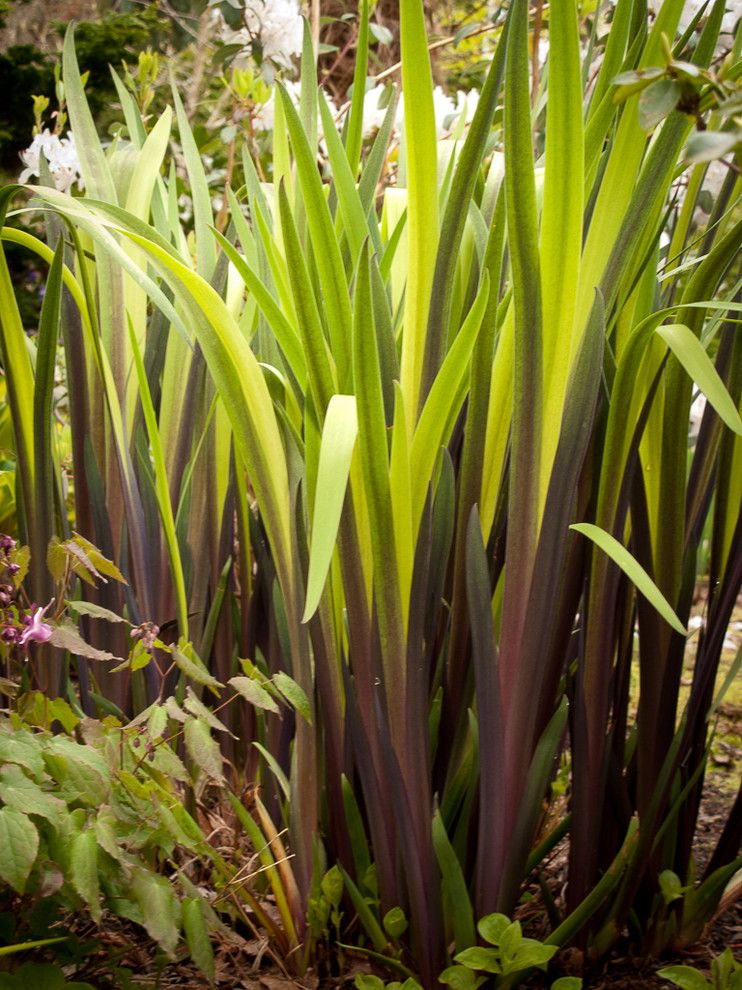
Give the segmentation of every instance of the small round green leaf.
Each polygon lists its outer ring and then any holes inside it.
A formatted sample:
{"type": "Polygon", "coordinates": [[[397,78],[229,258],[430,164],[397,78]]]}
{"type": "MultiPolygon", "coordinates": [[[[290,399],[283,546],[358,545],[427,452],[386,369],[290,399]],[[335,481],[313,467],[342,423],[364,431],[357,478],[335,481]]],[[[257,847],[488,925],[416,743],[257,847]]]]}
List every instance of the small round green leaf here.
{"type": "Polygon", "coordinates": [[[408,922],[403,910],[398,907],[394,907],[387,912],[383,919],[383,925],[385,930],[390,937],[394,939],[398,938],[407,930],[408,922]]]}

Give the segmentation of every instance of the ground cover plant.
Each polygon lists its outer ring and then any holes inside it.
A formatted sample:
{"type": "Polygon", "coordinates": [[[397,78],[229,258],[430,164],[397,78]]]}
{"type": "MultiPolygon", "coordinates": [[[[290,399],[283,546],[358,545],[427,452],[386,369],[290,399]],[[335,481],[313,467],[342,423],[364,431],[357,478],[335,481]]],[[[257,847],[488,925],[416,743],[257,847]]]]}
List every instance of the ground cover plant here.
{"type": "MultiPolygon", "coordinates": [[[[45,768],[8,758],[8,786],[34,791],[27,811],[0,795],[8,827],[25,815],[41,843],[57,826],[37,808],[70,799],[45,752],[77,746],[72,763],[120,736],[127,758],[106,767],[111,783],[174,813],[181,797],[192,814],[215,788],[261,864],[243,884],[239,864],[168,818],[147,861],[120,861],[124,877],[143,874],[169,906],[165,950],[175,953],[181,915],[215,930],[226,921],[264,932],[287,974],[332,979],[361,957],[378,970],[361,977],[434,987],[512,986],[571,944],[594,963],[623,939],[647,956],[689,946],[739,887],[742,791],[736,794],[708,861],[696,863],[694,839],[716,712],[739,669],[740,653],[720,681],[719,660],[742,581],[742,336],[739,91],[742,31],[726,35],[724,0],[685,16],[681,0],[665,0],[653,18],[630,0],[580,16],[572,0],[535,12],[548,31],[547,64],[534,74],[534,23],[526,0],[493,13],[494,51],[475,110],[437,116],[422,2],[400,0],[401,98],[392,86],[372,134],[363,124],[372,17],[361,3],[353,95],[342,111],[331,108],[317,80],[313,30],[302,25],[300,89],[256,73],[261,64],[230,78],[243,103],[272,104],[271,146],[230,131],[229,182],[216,202],[177,84],[162,115],[149,116],[151,55],[126,79],[112,72],[124,123],[109,143],[98,136],[77,62],[73,28],[65,36],[61,94],[81,173],[44,137],[26,167],[40,182],[0,189],[3,241],[24,248],[49,266],[36,337],[28,336],[0,253],[0,345],[11,432],[15,511],[2,552],[3,680],[15,733],[40,751],[45,768]],[[526,883],[565,835],[570,842],[566,897],[541,884],[549,934],[532,941],[513,918],[526,883]],[[161,843],[186,839],[209,885],[237,884],[236,897],[199,900],[161,843]],[[721,154],[724,182],[709,206],[708,163],[721,154]],[[695,592],[708,579],[702,627],[688,630],[695,592]],[[702,395],[706,406],[689,445],[690,406],[702,395]],[[143,757],[135,756],[140,724],[153,736],[143,757]],[[688,693],[680,694],[684,664],[693,671],[688,693]],[[192,218],[178,203],[185,182],[192,218]]],[[[113,854],[97,829],[85,831],[85,877],[49,851],[65,896],[122,908],[91,864],[113,854]]],[[[38,863],[28,842],[5,879],[19,894],[38,863]]],[[[208,978],[207,948],[185,928],[186,942],[208,978]]]]}

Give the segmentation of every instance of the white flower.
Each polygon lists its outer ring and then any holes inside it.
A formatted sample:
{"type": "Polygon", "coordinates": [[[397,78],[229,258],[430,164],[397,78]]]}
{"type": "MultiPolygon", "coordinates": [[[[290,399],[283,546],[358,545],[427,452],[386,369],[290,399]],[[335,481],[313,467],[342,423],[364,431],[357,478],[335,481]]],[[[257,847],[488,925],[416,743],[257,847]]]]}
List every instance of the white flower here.
{"type": "Polygon", "coordinates": [[[452,119],[456,116],[457,108],[451,99],[443,90],[440,86],[436,86],[433,91],[434,112],[435,116],[437,136],[441,137],[451,129],[452,119]]]}
{"type": "MultiPolygon", "coordinates": [[[[449,135],[457,114],[457,108],[453,101],[444,91],[439,84],[433,91],[433,104],[437,138],[441,138],[449,135]]],[[[404,120],[404,92],[399,97],[396,119],[398,123],[404,120]]]]}
{"type": "Polygon", "coordinates": [[[697,439],[706,405],[706,398],[704,394],[699,391],[696,397],[693,401],[690,408],[689,423],[689,435],[691,439],[697,439]]]}
{"type": "Polygon", "coordinates": [[[57,190],[68,193],[76,180],[80,190],[84,187],[79,160],[76,150],[74,135],[70,131],[64,139],[46,129],[36,135],[28,149],[20,153],[20,157],[25,167],[19,178],[19,183],[26,183],[31,176],[40,178],[40,156],[42,152],[47,161],[50,174],[57,190]]]}
{"type": "Polygon", "coordinates": [[[364,94],[363,113],[363,136],[368,137],[378,130],[381,126],[384,120],[388,107],[388,105],[383,108],[380,105],[381,99],[387,88],[382,84],[378,84],[364,94]]]}
{"type": "MultiPolygon", "coordinates": [[[[257,109],[253,116],[253,127],[259,131],[272,131],[275,123],[275,87],[271,92],[269,99],[257,109]]],[[[298,109],[300,104],[301,90],[301,85],[299,81],[284,80],[283,84],[294,106],[298,109]]],[[[326,90],[324,96],[329,109],[333,116],[337,119],[338,108],[326,90]]],[[[323,131],[322,118],[318,116],[318,136],[323,153],[326,153],[326,147],[323,140],[323,131]]]]}
{"type": "MultiPolygon", "coordinates": [[[[269,99],[263,104],[258,109],[253,116],[253,125],[257,131],[272,131],[274,127],[275,113],[275,102],[276,96],[274,87],[271,91],[269,99]]],[[[285,80],[283,84],[291,100],[295,107],[299,108],[301,87],[299,82],[289,80],[285,80]]]]}
{"type": "MultiPolygon", "coordinates": [[[[684,33],[706,0],[686,0],[683,10],[681,14],[678,27],[680,32],[684,33]]],[[[726,11],[722,20],[720,34],[732,34],[735,29],[736,23],[740,16],[739,8],[735,11],[735,3],[731,0],[726,6],[726,11]]],[[[710,13],[710,9],[706,11],[706,17],[710,13]]]]}
{"type": "MultiPolygon", "coordinates": [[[[433,91],[433,102],[437,136],[439,139],[448,135],[462,113],[465,113],[466,126],[470,124],[474,116],[480,97],[479,90],[457,91],[456,102],[444,92],[441,86],[436,86],[433,91]]],[[[388,104],[383,109],[379,105],[386,88],[381,84],[365,92],[363,112],[363,136],[368,137],[380,128],[388,108],[388,104]]],[[[397,125],[404,120],[404,98],[402,93],[398,102],[395,119],[397,125]]]]}
{"type": "Polygon", "coordinates": [[[479,102],[480,94],[478,90],[474,89],[467,92],[461,90],[457,91],[456,108],[456,112],[459,117],[463,113],[465,113],[465,121],[467,125],[471,124],[479,102]]]}
{"type": "Polygon", "coordinates": [[[244,12],[245,28],[233,34],[229,40],[233,43],[240,43],[247,47],[256,37],[260,41],[263,57],[285,66],[290,67],[293,56],[301,54],[303,38],[303,22],[297,0],[247,0],[244,12]]]}

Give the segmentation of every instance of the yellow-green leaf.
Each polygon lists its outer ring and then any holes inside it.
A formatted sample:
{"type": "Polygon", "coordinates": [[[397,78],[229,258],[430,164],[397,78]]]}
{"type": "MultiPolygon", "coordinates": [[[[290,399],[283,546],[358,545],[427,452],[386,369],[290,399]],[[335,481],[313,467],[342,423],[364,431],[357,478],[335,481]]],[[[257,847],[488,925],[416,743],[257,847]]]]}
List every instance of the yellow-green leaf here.
{"type": "Polygon", "coordinates": [[[635,586],[673,629],[682,635],[686,635],[687,631],[668,602],[650,576],[621,543],[608,533],[597,526],[587,523],[571,524],[570,528],[589,538],[612,559],[617,566],[626,574],[635,586]]]}
{"type": "Polygon", "coordinates": [[[307,622],[315,612],[320,600],[331,562],[344,501],[351,461],[358,430],[355,396],[339,395],[333,396],[327,408],[321,442],[316,490],[314,502],[315,508],[313,524],[306,599],[303,621],[307,622]]]}

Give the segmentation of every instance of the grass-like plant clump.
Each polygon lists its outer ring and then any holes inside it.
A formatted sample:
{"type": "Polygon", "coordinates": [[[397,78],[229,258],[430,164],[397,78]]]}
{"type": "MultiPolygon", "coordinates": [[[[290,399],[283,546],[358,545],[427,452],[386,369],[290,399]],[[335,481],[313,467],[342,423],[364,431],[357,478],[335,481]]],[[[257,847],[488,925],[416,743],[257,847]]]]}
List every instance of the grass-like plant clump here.
{"type": "Polygon", "coordinates": [[[300,88],[274,78],[293,56],[273,51],[245,12],[255,71],[234,67],[229,90],[245,113],[224,135],[226,180],[217,190],[175,82],[162,114],[152,114],[157,61],[144,52],[137,73],[113,74],[123,120],[110,142],[98,135],[68,29],[61,73],[64,122],[50,135],[37,104],[37,138],[25,158],[24,182],[0,189],[3,240],[35,255],[48,271],[36,335],[23,321],[5,257],[0,250],[0,351],[13,449],[6,469],[16,498],[1,553],[3,691],[10,697],[0,732],[0,875],[17,898],[52,896],[60,907],[113,913],[142,925],[170,957],[184,944],[208,980],[215,977],[208,931],[262,931],[284,972],[330,979],[365,958],[357,986],[513,986],[569,945],[596,962],[627,938],[645,956],[692,945],[739,878],[742,793],[737,794],[706,862],[696,861],[696,830],[715,717],[741,658],[716,677],[742,578],[742,335],[739,84],[742,31],[720,43],[725,0],[709,3],[680,30],[683,0],[664,0],[653,18],[630,0],[580,16],[575,0],[554,1],[533,25],[527,0],[514,0],[492,18],[493,51],[480,95],[438,121],[422,0],[400,0],[400,85],[385,92],[373,129],[363,125],[373,19],[360,3],[353,96],[339,111],[317,84],[316,22],[304,23],[300,88]],[[205,834],[204,807],[216,800],[248,843],[229,854],[205,834]],[[541,881],[544,921],[537,941],[513,917],[531,878],[541,881]],[[568,836],[567,893],[552,891],[542,864],[568,836]],[[710,159],[723,157],[725,178],[710,207],[705,183],[710,159]],[[708,588],[701,629],[688,629],[697,589],[708,588]],[[539,75],[533,45],[548,31],[548,58],[539,75]],[[706,407],[689,439],[689,421],[701,395],[706,407]],[[270,104],[273,129],[256,129],[270,104]]]}

